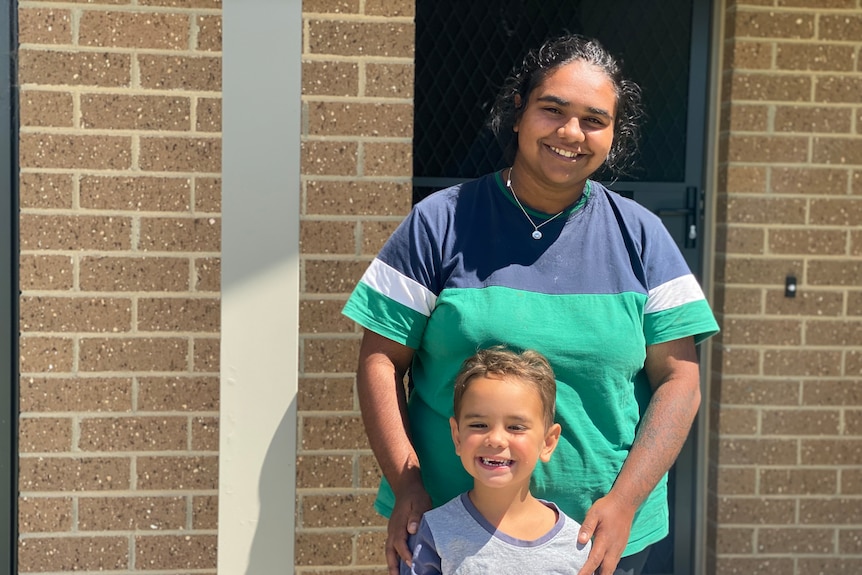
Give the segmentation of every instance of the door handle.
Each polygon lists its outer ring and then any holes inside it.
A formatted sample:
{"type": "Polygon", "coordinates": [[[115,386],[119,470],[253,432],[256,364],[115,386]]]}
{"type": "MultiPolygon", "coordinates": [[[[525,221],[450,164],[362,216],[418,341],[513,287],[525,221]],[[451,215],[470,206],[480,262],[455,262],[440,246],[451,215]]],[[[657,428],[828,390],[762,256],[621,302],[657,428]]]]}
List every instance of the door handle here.
{"type": "Polygon", "coordinates": [[[698,230],[698,225],[700,217],[700,199],[697,187],[686,187],[686,207],[682,208],[659,208],[654,212],[660,217],[684,217],[686,234],[684,240],[684,248],[695,248],[697,244],[698,230]]]}

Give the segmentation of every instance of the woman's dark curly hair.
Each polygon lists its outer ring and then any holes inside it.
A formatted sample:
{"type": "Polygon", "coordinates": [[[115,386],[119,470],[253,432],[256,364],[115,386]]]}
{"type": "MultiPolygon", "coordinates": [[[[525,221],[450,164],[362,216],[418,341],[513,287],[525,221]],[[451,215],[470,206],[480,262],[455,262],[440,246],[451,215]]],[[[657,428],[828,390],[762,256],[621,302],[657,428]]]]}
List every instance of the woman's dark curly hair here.
{"type": "Polygon", "coordinates": [[[513,161],[518,148],[517,138],[513,131],[514,125],[521,116],[532,91],[544,81],[558,67],[575,61],[582,60],[603,70],[614,86],[617,98],[613,143],[604,165],[615,177],[626,174],[638,152],[640,131],[639,122],[643,114],[641,91],[637,84],[622,77],[621,65],[598,41],[580,35],[568,34],[546,41],[542,46],[527,53],[520,65],[515,67],[505,81],[497,97],[489,117],[488,126],[503,147],[507,163],[513,161]],[[520,105],[516,105],[516,96],[520,97],[520,105]]]}

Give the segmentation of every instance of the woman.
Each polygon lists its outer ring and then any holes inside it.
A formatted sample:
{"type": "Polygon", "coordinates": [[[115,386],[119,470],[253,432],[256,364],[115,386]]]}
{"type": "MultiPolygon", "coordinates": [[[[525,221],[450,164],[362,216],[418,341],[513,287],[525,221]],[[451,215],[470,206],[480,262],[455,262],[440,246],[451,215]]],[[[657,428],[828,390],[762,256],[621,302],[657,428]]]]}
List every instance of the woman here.
{"type": "Polygon", "coordinates": [[[650,545],[667,535],[666,474],[685,440],[701,399],[695,344],[718,331],[701,290],[661,222],[644,208],[611,192],[588,178],[602,166],[619,169],[635,147],[641,96],[636,86],[621,78],[618,64],[597,42],[578,36],[563,36],[530,53],[506,82],[492,113],[491,128],[502,138],[512,133],[510,168],[434,194],[416,206],[370,265],[343,311],[364,327],[357,378],[361,409],[370,441],[384,475],[375,508],[390,518],[386,552],[390,573],[396,573],[399,559],[408,560],[407,536],[416,529],[422,513],[468,489],[471,482],[447,440],[454,376],[463,360],[480,348],[498,344],[539,351],[549,359],[558,378],[557,419],[564,429],[555,459],[534,471],[534,492],[582,523],[581,541],[594,540],[583,574],[611,575],[618,568],[637,575],[642,568],[650,545]],[[410,368],[409,400],[402,384],[410,368]]]}

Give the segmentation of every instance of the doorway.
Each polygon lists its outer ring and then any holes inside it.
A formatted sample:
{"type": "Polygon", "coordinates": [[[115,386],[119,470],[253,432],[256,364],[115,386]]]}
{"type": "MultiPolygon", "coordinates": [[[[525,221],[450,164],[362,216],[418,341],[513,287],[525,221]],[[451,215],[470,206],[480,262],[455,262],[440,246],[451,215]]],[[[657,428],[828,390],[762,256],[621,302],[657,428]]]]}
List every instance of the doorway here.
{"type": "MultiPolygon", "coordinates": [[[[540,45],[545,38],[567,31],[594,37],[623,61],[624,74],[642,86],[646,111],[639,167],[630,178],[605,183],[609,188],[637,201],[661,217],[696,276],[702,277],[706,138],[709,56],[712,3],[689,0],[502,0],[498,2],[464,2],[460,0],[419,0],[416,4],[416,76],[414,97],[413,194],[414,202],[439,189],[506,167],[502,151],[484,124],[498,90],[514,62],[520,61],[526,49],[540,45]]],[[[695,547],[699,542],[704,522],[695,518],[696,498],[705,481],[696,465],[699,440],[696,423],[685,447],[669,477],[670,536],[653,547],[645,573],[652,575],[689,575],[695,572],[695,547]]]]}

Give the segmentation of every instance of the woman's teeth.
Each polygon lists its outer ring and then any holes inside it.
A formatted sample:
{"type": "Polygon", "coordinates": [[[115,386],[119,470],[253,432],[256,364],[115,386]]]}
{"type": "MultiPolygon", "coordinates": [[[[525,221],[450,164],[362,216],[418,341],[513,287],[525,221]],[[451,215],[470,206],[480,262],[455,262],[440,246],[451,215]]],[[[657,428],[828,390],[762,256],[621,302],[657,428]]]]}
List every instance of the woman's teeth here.
{"type": "Polygon", "coordinates": [[[577,153],[565,150],[551,146],[549,146],[551,150],[557,154],[567,158],[574,158],[578,155],[577,153]]]}

